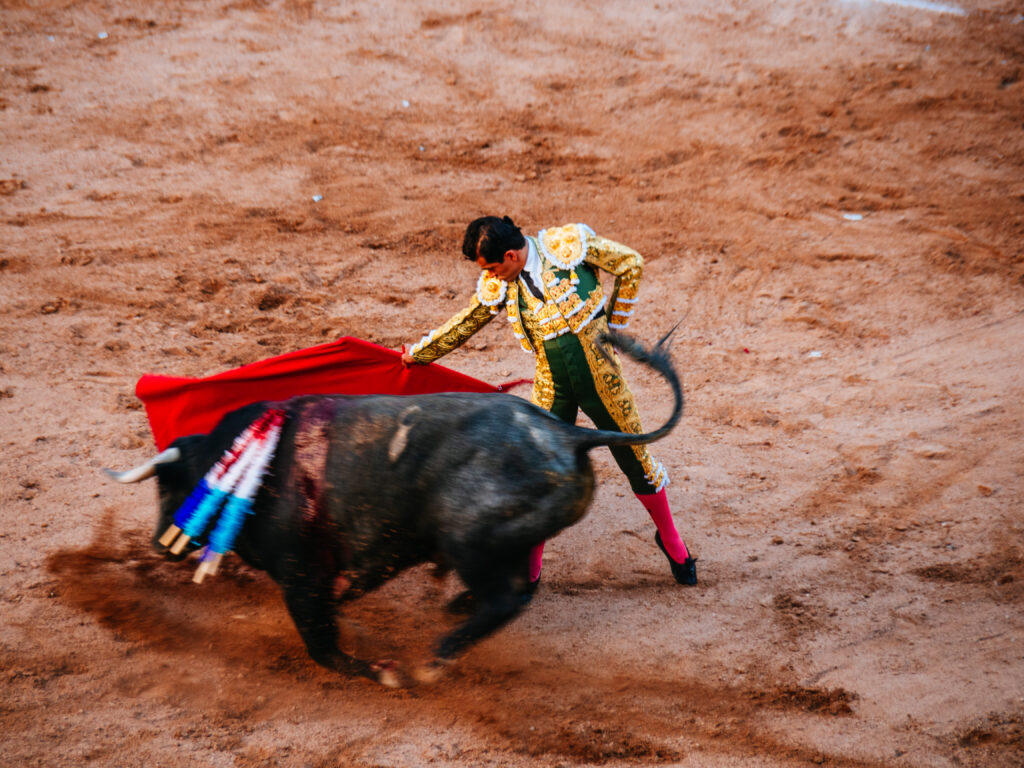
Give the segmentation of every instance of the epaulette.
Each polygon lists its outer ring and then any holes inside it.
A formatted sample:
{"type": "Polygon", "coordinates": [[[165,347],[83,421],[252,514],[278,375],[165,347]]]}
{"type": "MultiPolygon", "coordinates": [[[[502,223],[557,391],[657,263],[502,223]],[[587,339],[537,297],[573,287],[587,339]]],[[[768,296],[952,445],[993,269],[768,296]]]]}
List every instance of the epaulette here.
{"type": "Polygon", "coordinates": [[[589,226],[579,223],[546,229],[539,232],[537,238],[546,259],[555,265],[563,269],[569,270],[581,263],[585,258],[587,250],[587,237],[596,234],[589,226]]]}

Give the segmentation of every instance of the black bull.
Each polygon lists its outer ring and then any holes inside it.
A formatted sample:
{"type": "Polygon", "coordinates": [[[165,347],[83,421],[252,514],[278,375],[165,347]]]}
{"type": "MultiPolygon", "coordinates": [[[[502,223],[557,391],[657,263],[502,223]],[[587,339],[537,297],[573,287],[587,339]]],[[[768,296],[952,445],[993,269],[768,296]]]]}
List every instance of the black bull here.
{"type": "Polygon", "coordinates": [[[628,337],[611,334],[605,338],[634,359],[652,367],[670,381],[675,399],[673,414],[660,429],[640,435],[575,427],[520,398],[499,394],[448,393],[417,396],[306,396],[279,403],[256,403],[227,414],[210,434],[183,437],[157,458],[130,472],[110,474],[126,483],[157,475],[161,510],[152,545],[172,558],[158,540],[187,496],[241,431],[272,404],[288,414],[277,450],[234,548],[246,563],[265,571],[281,586],[290,613],[311,657],[323,666],[396,685],[399,680],[391,663],[367,664],[340,651],[335,615],[340,604],[375,588],[407,568],[427,561],[457,572],[472,596],[472,615],[439,641],[435,660],[423,670],[434,670],[515,617],[529,599],[528,555],[532,548],[583,518],[596,485],[588,451],[597,445],[640,445],[663,437],[678,423],[683,405],[681,386],[665,350],[665,339],[649,351],[628,337]]]}

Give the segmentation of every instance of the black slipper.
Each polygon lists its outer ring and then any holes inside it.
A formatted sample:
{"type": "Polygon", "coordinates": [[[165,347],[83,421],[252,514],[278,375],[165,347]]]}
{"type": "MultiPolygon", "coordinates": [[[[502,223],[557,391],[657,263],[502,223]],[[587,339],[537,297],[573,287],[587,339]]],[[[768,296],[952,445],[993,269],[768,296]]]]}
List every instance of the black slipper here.
{"type": "Polygon", "coordinates": [[[676,581],[681,585],[690,586],[694,586],[698,584],[698,580],[696,570],[696,559],[690,554],[683,563],[678,563],[669,555],[664,546],[659,532],[655,536],[655,540],[658,546],[669,561],[672,573],[676,581]]]}

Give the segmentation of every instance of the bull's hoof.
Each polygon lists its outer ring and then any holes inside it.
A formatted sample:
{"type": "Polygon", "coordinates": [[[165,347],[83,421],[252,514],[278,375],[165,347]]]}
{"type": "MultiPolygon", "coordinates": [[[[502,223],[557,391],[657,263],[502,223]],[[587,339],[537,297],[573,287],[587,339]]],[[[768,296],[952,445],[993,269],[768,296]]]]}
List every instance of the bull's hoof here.
{"type": "Polygon", "coordinates": [[[664,546],[659,532],[655,536],[656,543],[668,560],[673,576],[678,584],[686,586],[696,586],[698,583],[696,568],[696,560],[692,555],[688,556],[683,563],[678,563],[669,555],[664,546]]]}
{"type": "Polygon", "coordinates": [[[452,662],[447,660],[437,658],[418,666],[413,670],[412,675],[414,679],[417,683],[427,685],[435,683],[445,675],[452,662]]]}
{"type": "Polygon", "coordinates": [[[406,687],[406,681],[398,663],[392,660],[380,660],[369,665],[370,670],[373,677],[377,682],[386,687],[394,689],[406,687]]]}

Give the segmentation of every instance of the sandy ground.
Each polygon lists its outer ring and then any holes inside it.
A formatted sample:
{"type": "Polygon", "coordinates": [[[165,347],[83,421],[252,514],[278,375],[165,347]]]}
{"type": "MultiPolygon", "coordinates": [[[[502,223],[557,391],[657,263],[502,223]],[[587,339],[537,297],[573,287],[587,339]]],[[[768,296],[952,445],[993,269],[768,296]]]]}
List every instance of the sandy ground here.
{"type": "MultiPolygon", "coordinates": [[[[591,2],[108,2],[30,2],[0,1],[0,607],[0,736],[6,766],[196,766],[1007,766],[1024,764],[1024,462],[1024,8],[1017,2],[963,2],[964,15],[876,2],[591,2]],[[466,221],[483,213],[509,213],[528,230],[579,220],[645,254],[648,267],[633,333],[650,341],[681,320],[674,356],[688,392],[684,423],[654,449],[674,475],[669,498],[701,566],[702,586],[687,591],[672,583],[645,514],[604,451],[596,457],[600,486],[589,516],[549,544],[542,589],[516,623],[474,649],[437,685],[396,692],[332,674],[310,663],[272,582],[236,561],[202,587],[191,584],[191,566],[165,564],[146,548],[155,508],[153,485],[115,486],[99,470],[134,466],[153,454],[147,422],[132,389],[143,372],[200,376],[349,334],[394,347],[415,340],[465,303],[477,273],[457,252],[466,221]]],[[[421,568],[352,606],[346,642],[363,655],[417,659],[450,621],[439,606],[459,585],[437,587],[421,568]]],[[[530,375],[533,367],[501,320],[444,363],[493,382],[530,375]]],[[[630,371],[648,425],[667,415],[670,395],[654,375],[630,371]]]]}

